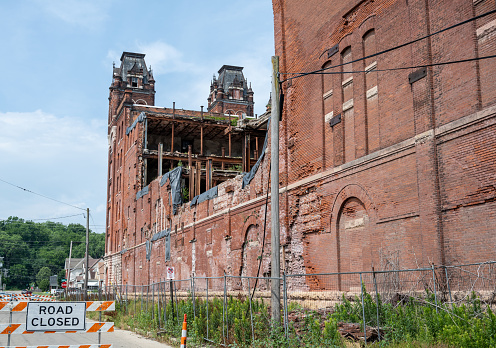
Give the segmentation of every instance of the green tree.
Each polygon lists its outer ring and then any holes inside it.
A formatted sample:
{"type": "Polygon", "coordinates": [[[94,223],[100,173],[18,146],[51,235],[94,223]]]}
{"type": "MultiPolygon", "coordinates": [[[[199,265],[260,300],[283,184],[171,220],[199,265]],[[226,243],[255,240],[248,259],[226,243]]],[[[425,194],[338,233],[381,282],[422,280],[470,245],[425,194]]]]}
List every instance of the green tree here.
{"type": "Polygon", "coordinates": [[[43,291],[47,291],[49,287],[50,283],[49,279],[52,273],[49,267],[44,267],[40,269],[41,270],[37,273],[36,278],[38,287],[43,291]]]}

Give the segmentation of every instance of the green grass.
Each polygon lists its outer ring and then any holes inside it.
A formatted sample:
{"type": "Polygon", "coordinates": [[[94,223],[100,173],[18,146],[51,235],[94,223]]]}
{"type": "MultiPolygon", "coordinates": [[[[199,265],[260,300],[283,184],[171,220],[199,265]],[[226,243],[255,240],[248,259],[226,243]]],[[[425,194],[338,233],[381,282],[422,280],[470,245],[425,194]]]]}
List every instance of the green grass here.
{"type": "MultiPolygon", "coordinates": [[[[204,346],[208,328],[208,338],[215,343],[224,343],[224,333],[228,347],[351,347],[356,345],[342,338],[338,330],[338,323],[343,322],[363,324],[361,299],[357,298],[353,301],[345,299],[329,313],[325,315],[316,311],[312,311],[290,303],[289,311],[293,316],[297,314],[298,320],[290,320],[287,339],[282,326],[271,325],[268,305],[259,300],[252,301],[253,324],[253,333],[250,319],[249,300],[229,297],[224,313],[222,297],[207,301],[196,299],[194,310],[192,301],[179,301],[174,318],[169,301],[165,314],[168,319],[167,323],[163,322],[164,313],[162,308],[160,312],[156,303],[153,309],[150,304],[147,311],[141,311],[141,300],[136,303],[137,312],[134,313],[135,302],[131,301],[126,307],[118,304],[116,312],[105,312],[104,320],[113,321],[117,327],[131,330],[171,343],[171,339],[179,340],[181,333],[183,314],[188,315],[188,346],[204,346]],[[161,319],[161,327],[159,327],[158,315],[161,319]],[[192,314],[195,309],[196,317],[192,314]]],[[[369,347],[415,348],[432,347],[442,348],[461,347],[496,347],[496,315],[488,308],[484,307],[479,299],[474,296],[464,304],[452,308],[441,304],[436,313],[433,296],[427,293],[427,299],[421,302],[411,299],[402,305],[383,304],[379,302],[380,326],[383,331],[383,341],[374,343],[369,342],[369,347]]],[[[365,292],[364,299],[366,325],[373,327],[377,326],[377,305],[375,299],[365,292]]],[[[91,312],[92,319],[98,319],[98,313],[91,312]]]]}

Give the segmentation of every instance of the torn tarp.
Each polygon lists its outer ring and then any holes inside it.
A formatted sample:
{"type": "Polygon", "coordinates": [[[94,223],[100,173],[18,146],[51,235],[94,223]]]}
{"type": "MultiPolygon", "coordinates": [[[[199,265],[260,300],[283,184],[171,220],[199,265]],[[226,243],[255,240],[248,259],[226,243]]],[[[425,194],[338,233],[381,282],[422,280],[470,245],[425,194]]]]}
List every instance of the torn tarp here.
{"type": "Polygon", "coordinates": [[[170,236],[171,230],[172,229],[168,228],[153,235],[150,241],[146,240],[146,256],[147,260],[150,260],[151,255],[152,243],[153,242],[160,239],[165,237],[165,261],[169,261],[170,259],[170,236]]]}
{"type": "Polygon", "coordinates": [[[167,236],[170,235],[170,228],[164,230],[154,234],[152,237],[151,241],[153,242],[157,240],[167,236]]]}
{"type": "MultiPolygon", "coordinates": [[[[243,176],[242,185],[242,189],[244,189],[251,181],[255,175],[257,171],[260,164],[264,157],[267,145],[268,139],[268,133],[266,133],[264,144],[260,155],[257,161],[250,171],[243,176]]],[[[270,117],[268,122],[270,123],[270,117]]]]}
{"type": "Polygon", "coordinates": [[[171,256],[170,243],[170,233],[165,236],[165,261],[170,261],[171,256]]]}
{"type": "Polygon", "coordinates": [[[147,240],[146,243],[146,260],[148,260],[149,261],[151,257],[151,253],[152,245],[151,241],[147,240]]]}
{"type": "Polygon", "coordinates": [[[170,181],[172,201],[173,205],[173,214],[176,214],[179,207],[182,203],[181,180],[182,168],[180,165],[162,176],[162,178],[160,182],[160,186],[165,185],[168,179],[170,181]]]}
{"type": "Polygon", "coordinates": [[[196,196],[195,196],[190,203],[190,207],[196,204],[198,204],[204,201],[212,199],[217,197],[218,195],[218,186],[216,186],[201,194],[196,196]]]}
{"type": "Polygon", "coordinates": [[[146,116],[144,112],[141,112],[140,114],[135,120],[131,126],[126,128],[126,135],[127,135],[134,129],[138,122],[142,123],[146,118],[146,116]]]}
{"type": "Polygon", "coordinates": [[[136,200],[137,200],[147,194],[148,194],[149,190],[149,186],[147,186],[141,190],[137,192],[136,196],[136,200]]]}

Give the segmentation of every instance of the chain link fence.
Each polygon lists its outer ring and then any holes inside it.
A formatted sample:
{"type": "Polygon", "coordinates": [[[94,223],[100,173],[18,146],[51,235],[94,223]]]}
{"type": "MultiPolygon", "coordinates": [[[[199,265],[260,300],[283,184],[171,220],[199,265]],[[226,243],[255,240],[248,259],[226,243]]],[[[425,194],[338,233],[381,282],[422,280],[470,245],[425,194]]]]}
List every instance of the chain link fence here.
{"type": "MultiPolygon", "coordinates": [[[[280,279],[281,308],[283,329],[286,336],[298,320],[298,314],[307,311],[313,311],[318,313],[324,318],[335,310],[336,306],[345,302],[361,304],[360,323],[356,323],[354,337],[366,343],[381,338],[383,321],[381,307],[387,305],[397,306],[412,301],[448,312],[452,306],[467,303],[475,297],[486,305],[493,307],[495,303],[496,289],[496,261],[482,263],[452,266],[436,266],[414,269],[340,273],[304,274],[283,274],[280,279]],[[374,312],[366,305],[367,300],[374,303],[374,312]]],[[[157,325],[159,335],[171,327],[180,325],[185,314],[198,318],[196,330],[204,333],[203,340],[217,345],[226,346],[233,341],[231,336],[241,334],[234,331],[233,323],[242,320],[247,324],[243,335],[254,341],[259,318],[266,318],[266,323],[270,323],[271,277],[243,277],[226,275],[222,277],[196,277],[178,280],[164,280],[148,285],[117,285],[101,289],[95,296],[103,300],[116,300],[125,312],[148,313],[157,325]],[[243,304],[243,310],[234,311],[228,304],[235,300],[240,300],[243,304]]],[[[81,294],[69,294],[70,298],[78,300],[81,294]]]]}

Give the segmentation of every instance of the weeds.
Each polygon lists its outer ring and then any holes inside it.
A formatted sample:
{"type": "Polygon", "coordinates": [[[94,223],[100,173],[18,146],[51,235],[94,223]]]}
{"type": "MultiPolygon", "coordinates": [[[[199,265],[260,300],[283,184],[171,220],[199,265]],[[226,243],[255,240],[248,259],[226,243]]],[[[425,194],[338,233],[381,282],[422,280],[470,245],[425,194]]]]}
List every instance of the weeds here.
{"type": "MultiPolygon", "coordinates": [[[[182,318],[185,313],[188,318],[188,345],[193,346],[205,346],[209,341],[233,347],[285,347],[289,348],[316,347],[342,347],[349,346],[340,331],[341,323],[356,323],[363,327],[363,312],[365,312],[365,323],[369,329],[377,328],[377,301],[364,290],[364,302],[358,297],[351,301],[343,297],[343,301],[325,314],[320,311],[310,311],[296,304],[290,304],[288,311],[292,318],[289,322],[287,337],[283,326],[271,323],[270,310],[262,300],[253,300],[251,316],[249,301],[244,299],[228,297],[225,308],[223,298],[213,298],[208,302],[203,299],[196,299],[194,308],[191,299],[179,301],[174,313],[169,301],[165,310],[156,304],[141,312],[139,302],[134,313],[135,304],[132,300],[125,306],[117,305],[115,314],[105,313],[103,320],[114,321],[117,327],[133,330],[141,334],[156,337],[158,332],[169,338],[179,339],[181,335],[182,318]]],[[[379,300],[379,325],[381,329],[381,342],[368,342],[370,347],[496,347],[496,316],[490,308],[484,308],[478,298],[474,296],[465,304],[453,307],[440,304],[437,312],[432,294],[427,293],[424,301],[410,298],[400,304],[383,303],[379,300]]]]}

